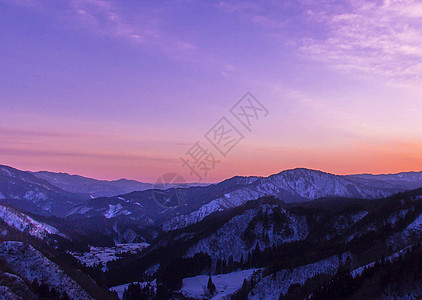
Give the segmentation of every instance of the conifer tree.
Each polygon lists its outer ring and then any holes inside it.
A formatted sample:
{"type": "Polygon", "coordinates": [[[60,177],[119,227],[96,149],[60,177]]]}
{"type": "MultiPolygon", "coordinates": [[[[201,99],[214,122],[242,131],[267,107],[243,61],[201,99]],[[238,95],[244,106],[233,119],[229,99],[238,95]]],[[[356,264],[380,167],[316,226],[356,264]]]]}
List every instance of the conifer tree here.
{"type": "Polygon", "coordinates": [[[208,282],[207,287],[209,294],[211,297],[215,294],[216,290],[216,286],[214,284],[212,280],[212,278],[210,275],[209,278],[208,282]]]}

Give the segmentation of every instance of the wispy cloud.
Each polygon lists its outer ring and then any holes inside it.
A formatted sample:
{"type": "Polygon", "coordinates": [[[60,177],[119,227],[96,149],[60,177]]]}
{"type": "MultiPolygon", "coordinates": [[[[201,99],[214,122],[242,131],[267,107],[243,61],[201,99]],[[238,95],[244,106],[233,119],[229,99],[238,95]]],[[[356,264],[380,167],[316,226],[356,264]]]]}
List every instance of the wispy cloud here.
{"type": "Polygon", "coordinates": [[[345,71],[360,71],[380,75],[388,79],[391,84],[420,86],[422,79],[422,4],[412,0],[385,0],[381,3],[372,1],[352,1],[346,10],[340,11],[318,10],[310,11],[309,16],[313,21],[321,24],[325,27],[326,31],[322,38],[318,39],[313,37],[305,40],[301,49],[305,55],[314,59],[328,63],[338,69],[345,71]]]}
{"type": "Polygon", "coordinates": [[[220,10],[226,13],[238,14],[246,18],[247,20],[268,30],[272,30],[281,29],[285,27],[287,20],[279,17],[275,17],[270,14],[273,10],[269,9],[268,4],[261,6],[256,3],[244,1],[240,2],[223,2],[218,3],[220,10]]]}
{"type": "Polygon", "coordinates": [[[149,18],[143,17],[137,19],[143,21],[136,24],[128,21],[119,11],[113,3],[105,0],[70,0],[70,7],[72,8],[73,16],[77,22],[98,32],[109,36],[116,37],[125,38],[137,43],[153,42],[161,38],[161,33],[157,27],[156,20],[150,16],[149,18]]]}
{"type": "Polygon", "coordinates": [[[219,7],[223,12],[240,15],[251,23],[261,28],[261,33],[273,40],[276,39],[297,49],[304,58],[321,61],[336,69],[346,72],[359,72],[381,76],[392,85],[410,86],[420,88],[422,81],[422,3],[418,0],[385,0],[373,1],[369,0],[319,1],[306,0],[294,1],[275,1],[267,0],[259,5],[246,1],[231,1],[219,2],[219,7]]]}
{"type": "Polygon", "coordinates": [[[239,2],[222,1],[218,3],[218,7],[225,12],[228,13],[246,12],[257,11],[259,10],[259,5],[256,4],[256,3],[244,1],[240,2],[239,2]]]}
{"type": "Polygon", "coordinates": [[[6,4],[44,12],[45,13],[58,18],[65,23],[71,26],[82,28],[92,33],[116,39],[124,39],[135,44],[152,47],[176,58],[181,58],[184,54],[188,56],[197,48],[192,42],[171,34],[166,30],[162,26],[166,21],[160,13],[162,9],[156,8],[152,5],[132,15],[123,9],[125,5],[119,1],[107,0],[68,0],[64,1],[44,0],[0,0],[6,4]]]}
{"type": "Polygon", "coordinates": [[[178,162],[178,159],[168,158],[157,156],[137,154],[114,153],[110,152],[90,152],[64,151],[60,151],[40,149],[22,149],[10,147],[0,147],[0,154],[9,156],[20,157],[26,157],[30,156],[35,157],[77,157],[95,159],[127,160],[147,161],[170,162],[178,162]]]}
{"type": "Polygon", "coordinates": [[[76,136],[76,134],[72,134],[61,132],[44,131],[34,130],[13,129],[0,127],[0,137],[12,136],[13,137],[20,136],[41,137],[72,137],[76,136]]]}

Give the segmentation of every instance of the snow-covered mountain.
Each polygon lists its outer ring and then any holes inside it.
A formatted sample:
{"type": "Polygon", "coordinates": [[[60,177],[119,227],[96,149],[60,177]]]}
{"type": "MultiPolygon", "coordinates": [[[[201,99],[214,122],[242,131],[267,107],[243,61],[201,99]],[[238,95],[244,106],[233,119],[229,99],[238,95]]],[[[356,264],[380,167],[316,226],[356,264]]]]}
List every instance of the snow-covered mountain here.
{"type": "Polygon", "coordinates": [[[368,276],[364,268],[375,268],[380,257],[402,257],[422,239],[422,190],[404,191],[409,187],[419,186],[420,177],[416,173],[379,176],[359,175],[340,176],[308,169],[287,170],[267,177],[234,177],[219,183],[206,186],[137,191],[112,197],[101,197],[85,200],[29,173],[2,166],[0,170],[0,191],[2,198],[0,205],[0,259],[6,260],[8,268],[0,271],[0,297],[19,296],[30,299],[37,296],[28,284],[36,276],[57,290],[75,298],[103,294],[114,297],[100,287],[106,282],[107,288],[145,279],[144,287],[153,282],[157,293],[163,289],[171,290],[176,296],[200,298],[205,296],[209,274],[213,275],[218,292],[212,297],[235,295],[236,299],[277,299],[294,295],[297,289],[309,296],[308,288],[323,285],[346,266],[357,276],[368,276]],[[174,194],[186,197],[171,208],[162,206],[155,197],[171,198],[174,194]],[[28,213],[16,207],[17,202],[27,210],[38,209],[44,216],[28,213]],[[45,215],[48,211],[57,214],[57,208],[66,213],[63,217],[45,215]],[[88,275],[97,281],[98,286],[88,277],[81,281],[77,278],[88,275]],[[57,281],[64,282],[65,289],[58,288],[57,281]],[[197,282],[201,290],[194,287],[197,282]]]}
{"type": "Polygon", "coordinates": [[[103,181],[62,173],[40,172],[32,173],[20,171],[6,166],[0,166],[0,197],[16,206],[35,213],[51,213],[59,216],[75,214],[91,218],[97,216],[112,218],[119,216],[126,216],[131,219],[144,220],[144,224],[159,224],[165,230],[174,229],[196,223],[211,213],[240,205],[250,200],[269,195],[273,195],[288,203],[304,202],[331,196],[370,199],[384,197],[422,184],[422,173],[406,173],[387,175],[358,175],[340,176],[318,171],[306,169],[298,169],[288,170],[266,177],[243,177],[237,176],[216,184],[205,186],[183,187],[173,187],[159,194],[164,198],[171,198],[172,194],[184,194],[183,203],[170,209],[163,207],[155,200],[157,195],[156,191],[149,189],[152,185],[133,181],[122,180],[114,181],[103,181]],[[123,194],[111,197],[102,197],[90,200],[88,195],[111,195],[122,192],[123,194]],[[124,193],[138,188],[139,191],[124,193]]]}
{"type": "MultiPolygon", "coordinates": [[[[329,198],[303,203],[286,204],[273,197],[266,197],[211,214],[198,223],[163,234],[140,256],[129,257],[115,264],[110,264],[109,276],[113,277],[113,271],[119,274],[126,269],[128,274],[135,270],[159,269],[148,281],[166,282],[168,277],[181,284],[175,286],[179,294],[201,300],[207,293],[207,284],[210,273],[217,289],[214,295],[215,299],[237,293],[237,299],[305,299],[312,293],[312,289],[329,282],[341,271],[368,277],[369,283],[377,272],[384,256],[392,263],[394,258],[401,259],[415,247],[422,250],[419,242],[422,237],[422,189],[414,191],[401,193],[383,199],[346,201],[342,198],[329,198]],[[243,269],[247,276],[237,280],[243,269]],[[296,289],[301,291],[304,295],[295,297],[296,289]],[[371,269],[366,274],[365,267],[371,269]],[[170,255],[170,260],[166,259],[166,255],[170,255]],[[256,274],[251,270],[260,270],[256,274]]],[[[387,294],[393,291],[387,289],[378,291],[387,294]]],[[[128,282],[131,276],[121,278],[128,282]]],[[[355,285],[355,289],[360,289],[360,285],[355,285]]],[[[115,285],[124,283],[116,281],[115,285]]]]}
{"type": "Polygon", "coordinates": [[[398,192],[406,190],[407,184],[401,185],[401,182],[387,182],[377,178],[364,178],[353,176],[341,176],[314,170],[300,168],[285,171],[266,177],[234,177],[219,183],[203,187],[175,188],[160,192],[160,196],[170,198],[172,194],[179,193],[183,194],[185,198],[182,204],[169,209],[158,204],[154,197],[158,194],[153,190],[140,191],[114,197],[106,197],[90,200],[72,210],[70,214],[78,214],[89,217],[100,216],[107,218],[118,216],[126,216],[132,219],[136,218],[145,220],[149,224],[153,223],[160,226],[166,231],[184,227],[197,223],[212,213],[241,205],[249,201],[265,196],[274,196],[287,203],[293,203],[306,202],[325,197],[338,197],[368,199],[382,198],[398,192]]]}
{"type": "Polygon", "coordinates": [[[308,234],[308,229],[306,219],[302,216],[294,215],[274,204],[263,204],[244,211],[231,219],[215,232],[205,238],[201,239],[193,246],[188,249],[185,255],[187,257],[192,257],[198,253],[205,253],[216,259],[222,259],[229,260],[230,255],[236,261],[240,260],[242,256],[246,258],[248,254],[258,246],[261,249],[277,246],[282,244],[305,239],[308,234]]]}
{"type": "Polygon", "coordinates": [[[147,223],[154,223],[158,224],[167,219],[179,215],[184,215],[200,208],[213,200],[238,189],[245,187],[259,179],[259,177],[243,177],[237,176],[219,183],[206,186],[198,186],[183,188],[171,188],[163,191],[159,190],[150,190],[133,192],[128,194],[112,197],[103,197],[90,200],[76,207],[67,214],[70,215],[77,215],[89,217],[100,217],[111,218],[121,216],[125,216],[128,218],[142,220],[147,223]],[[174,198],[176,205],[171,208],[165,207],[156,201],[157,197],[166,198],[174,198]],[[183,197],[181,205],[173,196],[180,193],[183,197]]]}
{"type": "Polygon", "coordinates": [[[165,222],[163,228],[167,230],[175,229],[199,222],[205,217],[214,212],[241,205],[250,200],[256,199],[263,196],[275,196],[287,203],[305,202],[325,197],[339,197],[369,199],[381,198],[403,190],[400,186],[382,182],[374,186],[371,179],[365,180],[357,180],[344,176],[340,176],[318,171],[300,168],[300,169],[287,170],[277,174],[266,177],[260,178],[246,186],[225,194],[220,197],[215,199],[204,205],[197,210],[185,215],[176,216],[165,222]]]}
{"type": "Polygon", "coordinates": [[[22,171],[6,166],[0,165],[0,201],[8,202],[27,211],[39,214],[50,215],[55,215],[62,216],[66,214],[68,210],[79,204],[80,204],[88,199],[79,195],[67,192],[27,172],[22,171]]]}

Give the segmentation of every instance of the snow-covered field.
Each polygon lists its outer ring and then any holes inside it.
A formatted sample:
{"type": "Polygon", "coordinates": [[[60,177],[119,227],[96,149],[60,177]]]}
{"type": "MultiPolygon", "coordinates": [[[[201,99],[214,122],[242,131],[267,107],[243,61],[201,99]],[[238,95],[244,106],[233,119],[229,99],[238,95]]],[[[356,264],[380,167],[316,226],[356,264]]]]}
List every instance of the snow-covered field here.
{"type": "MultiPolygon", "coordinates": [[[[225,274],[216,275],[212,276],[212,280],[216,288],[216,293],[212,299],[225,299],[227,296],[232,294],[242,287],[244,279],[250,278],[257,269],[251,269],[225,274]]],[[[209,275],[198,275],[200,276],[190,277],[183,279],[183,285],[180,291],[183,295],[197,299],[202,299],[204,298],[209,278],[209,275]]]]}
{"type": "Polygon", "coordinates": [[[149,243],[130,243],[126,244],[117,244],[113,247],[96,247],[90,246],[90,252],[81,253],[75,252],[70,252],[73,256],[79,260],[82,264],[86,264],[88,266],[93,266],[102,263],[103,267],[103,270],[107,270],[106,264],[110,261],[121,259],[118,255],[124,253],[129,252],[133,254],[149,246],[149,243]]]}

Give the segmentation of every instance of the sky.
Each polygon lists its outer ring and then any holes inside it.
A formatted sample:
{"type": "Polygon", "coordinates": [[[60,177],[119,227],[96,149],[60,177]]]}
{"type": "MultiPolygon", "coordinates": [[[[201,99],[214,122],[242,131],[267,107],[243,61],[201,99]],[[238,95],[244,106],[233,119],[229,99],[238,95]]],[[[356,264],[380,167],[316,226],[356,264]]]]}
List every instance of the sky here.
{"type": "Polygon", "coordinates": [[[292,168],[303,167],[339,174],[366,173],[386,173],[422,170],[422,2],[411,0],[362,0],[208,1],[22,0],[0,0],[0,163],[24,170],[49,170],[105,179],[125,178],[153,182],[164,173],[179,173],[188,181],[216,182],[235,175],[268,175],[292,168]],[[222,118],[231,124],[231,131],[241,137],[224,156],[207,133],[213,133],[222,118]],[[258,102],[262,110],[248,111],[256,114],[249,128],[230,109],[242,104],[248,91],[258,102]]]}

